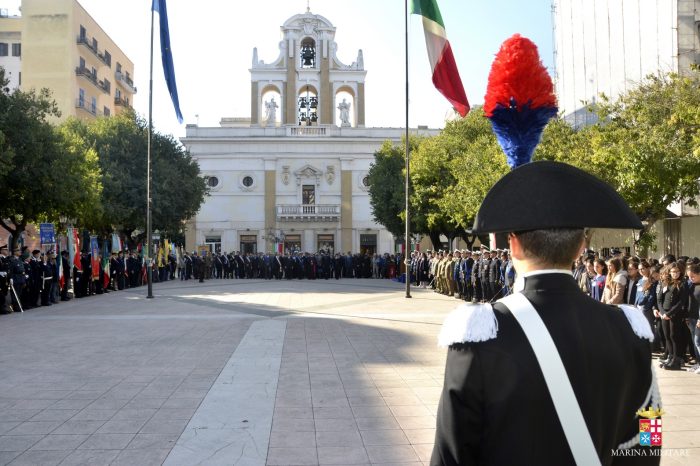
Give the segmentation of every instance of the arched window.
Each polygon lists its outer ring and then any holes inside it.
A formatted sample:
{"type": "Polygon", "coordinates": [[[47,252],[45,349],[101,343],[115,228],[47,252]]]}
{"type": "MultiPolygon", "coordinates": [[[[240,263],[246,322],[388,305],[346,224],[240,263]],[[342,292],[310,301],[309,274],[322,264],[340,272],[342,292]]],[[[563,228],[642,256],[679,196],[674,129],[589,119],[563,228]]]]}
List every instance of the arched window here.
{"type": "Polygon", "coordinates": [[[316,50],[315,41],[310,38],[306,38],[302,40],[300,48],[300,68],[315,68],[316,64],[316,50]]]}
{"type": "Polygon", "coordinates": [[[318,120],[318,99],[316,89],[311,86],[307,85],[300,91],[298,99],[298,124],[301,126],[309,126],[316,125],[318,120]]]}
{"type": "Polygon", "coordinates": [[[339,88],[335,95],[335,121],[337,126],[354,127],[356,126],[356,121],[355,117],[356,111],[356,103],[354,95],[354,91],[350,88],[346,86],[339,88]]]}
{"type": "Polygon", "coordinates": [[[281,94],[276,86],[269,85],[262,90],[260,106],[261,111],[260,114],[260,124],[266,126],[278,126],[281,122],[281,116],[282,114],[281,109],[282,103],[281,94]]]}

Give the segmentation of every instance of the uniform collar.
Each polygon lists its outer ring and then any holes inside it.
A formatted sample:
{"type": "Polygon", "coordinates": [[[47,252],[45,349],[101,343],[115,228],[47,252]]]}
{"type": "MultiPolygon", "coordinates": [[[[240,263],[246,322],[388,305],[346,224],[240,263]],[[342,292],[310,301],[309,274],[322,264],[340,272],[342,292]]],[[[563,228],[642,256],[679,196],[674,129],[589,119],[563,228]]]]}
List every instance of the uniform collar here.
{"type": "Polygon", "coordinates": [[[520,292],[524,290],[525,286],[526,278],[534,277],[542,275],[557,274],[561,275],[565,275],[574,278],[570,270],[560,269],[542,269],[540,270],[533,271],[522,274],[517,274],[515,283],[514,284],[514,292],[520,292]]]}

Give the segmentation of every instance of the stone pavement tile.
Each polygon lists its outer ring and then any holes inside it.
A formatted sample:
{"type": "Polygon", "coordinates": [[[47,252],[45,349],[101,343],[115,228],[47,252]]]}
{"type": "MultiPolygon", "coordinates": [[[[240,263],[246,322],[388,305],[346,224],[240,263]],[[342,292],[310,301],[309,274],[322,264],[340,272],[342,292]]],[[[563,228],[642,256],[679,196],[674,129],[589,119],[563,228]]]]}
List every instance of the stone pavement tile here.
{"type": "Polygon", "coordinates": [[[32,416],[31,421],[61,421],[63,422],[71,418],[80,411],[76,409],[53,409],[49,408],[42,411],[33,417],[32,416]]]}
{"type": "Polygon", "coordinates": [[[670,435],[664,435],[663,442],[663,448],[700,448],[700,438],[697,431],[677,431],[670,435]]]}
{"type": "Polygon", "coordinates": [[[385,406],[354,406],[351,408],[354,416],[358,418],[363,417],[389,417],[393,416],[393,415],[389,407],[385,406]]]}
{"type": "Polygon", "coordinates": [[[134,408],[123,408],[117,412],[110,420],[141,420],[146,421],[150,419],[158,410],[154,408],[132,409],[134,408]]]}
{"type": "Polygon", "coordinates": [[[309,465],[318,465],[317,451],[315,447],[313,448],[269,448],[267,457],[266,464],[272,466],[309,465]]]}
{"type": "Polygon", "coordinates": [[[412,462],[420,460],[411,445],[373,445],[365,447],[372,463],[412,462]]]}
{"type": "Polygon", "coordinates": [[[189,420],[193,415],[196,411],[196,408],[163,408],[156,410],[151,418],[155,421],[156,420],[170,420],[185,419],[189,420]]]}
{"type": "Polygon", "coordinates": [[[365,464],[369,462],[368,456],[364,447],[317,447],[319,465],[359,464],[365,464]]]}
{"type": "Polygon", "coordinates": [[[406,445],[410,443],[404,432],[398,429],[383,429],[381,430],[365,430],[361,431],[362,440],[365,446],[377,446],[400,445],[406,445]]]}
{"type": "Polygon", "coordinates": [[[400,405],[398,406],[390,406],[390,409],[393,415],[397,417],[406,416],[430,416],[434,414],[429,409],[422,405],[400,405]]]}
{"type": "Polygon", "coordinates": [[[111,419],[118,411],[113,409],[109,410],[95,409],[88,408],[82,410],[71,419],[73,421],[81,420],[96,421],[105,421],[111,419]]]}
{"type": "Polygon", "coordinates": [[[78,449],[101,450],[120,449],[124,449],[136,434],[92,434],[85,442],[78,447],[78,449]]]}
{"type": "Polygon", "coordinates": [[[16,401],[12,408],[12,409],[17,410],[42,410],[48,408],[56,403],[56,399],[25,399],[16,401]]]}
{"type": "Polygon", "coordinates": [[[76,435],[78,434],[59,435],[49,434],[31,447],[31,450],[74,450],[90,436],[85,434],[76,435]]]}
{"type": "Polygon", "coordinates": [[[436,418],[432,416],[403,416],[399,417],[395,417],[396,421],[398,422],[402,429],[406,430],[409,429],[421,429],[434,428],[436,424],[436,418]]]}
{"type": "Polygon", "coordinates": [[[356,431],[320,431],[316,430],[316,443],[318,447],[361,447],[363,444],[359,431],[355,430],[356,431]]]}
{"type": "MultiPolygon", "coordinates": [[[[312,419],[316,416],[318,416],[315,411],[308,407],[302,408],[297,408],[275,407],[274,414],[274,418],[283,418],[306,419],[312,419]]],[[[338,409],[336,408],[316,408],[321,410],[334,409],[338,409]]],[[[334,416],[337,417],[343,417],[341,416],[334,416]]]]}
{"type": "Polygon", "coordinates": [[[28,449],[43,438],[45,435],[13,435],[11,436],[0,436],[0,451],[23,451],[28,449]]]}
{"type": "Polygon", "coordinates": [[[22,422],[26,421],[30,419],[41,411],[41,409],[17,409],[11,408],[0,411],[0,422],[12,422],[17,421],[22,422]]]}
{"type": "Polygon", "coordinates": [[[169,398],[160,406],[163,408],[197,408],[200,404],[202,400],[201,398],[169,398]]]}
{"type": "Polygon", "coordinates": [[[168,434],[180,434],[188,424],[189,419],[151,419],[141,428],[140,432],[143,433],[168,434]]]}
{"type": "Polygon", "coordinates": [[[32,396],[33,399],[56,400],[63,399],[69,395],[74,390],[42,390],[35,392],[32,396]]]}
{"type": "Polygon", "coordinates": [[[314,448],[317,446],[315,432],[293,431],[276,431],[271,433],[269,448],[314,448]]]}
{"type": "Polygon", "coordinates": [[[59,464],[62,466],[108,466],[119,454],[122,450],[75,450],[59,464]]]}
{"type": "Polygon", "coordinates": [[[357,426],[360,431],[367,430],[397,429],[401,428],[395,418],[391,417],[359,417],[355,419],[357,426]]]}
{"type": "Polygon", "coordinates": [[[57,401],[50,406],[51,409],[75,409],[80,410],[91,404],[95,400],[87,399],[63,399],[57,401]]]}
{"type": "Polygon", "coordinates": [[[316,419],[347,418],[352,419],[353,417],[353,413],[350,407],[342,406],[344,407],[313,407],[313,417],[316,419]]]}
{"type": "Polygon", "coordinates": [[[62,450],[43,451],[37,450],[31,450],[25,452],[13,460],[9,465],[12,466],[55,466],[62,462],[65,457],[67,457],[70,451],[62,450]]]}
{"type": "Polygon", "coordinates": [[[197,399],[201,400],[205,397],[209,390],[207,389],[188,389],[178,388],[170,397],[170,399],[189,398],[197,399]]]}
{"type": "Polygon", "coordinates": [[[414,449],[420,460],[426,462],[430,461],[432,453],[433,447],[433,443],[428,443],[424,444],[417,444],[411,445],[414,449]]]}
{"type": "Polygon", "coordinates": [[[161,407],[167,401],[167,397],[145,397],[142,393],[135,397],[126,404],[122,409],[157,409],[161,407]]]}
{"type": "Polygon", "coordinates": [[[123,450],[111,464],[111,466],[161,466],[171,450],[167,449],[135,449],[133,450],[123,450]]]}
{"type": "Polygon", "coordinates": [[[97,431],[97,433],[124,433],[122,434],[131,433],[138,433],[147,421],[146,419],[136,420],[118,420],[112,419],[103,424],[97,431]]]}
{"type": "Polygon", "coordinates": [[[74,434],[93,434],[107,421],[101,420],[92,420],[72,419],[67,421],[57,428],[53,433],[57,435],[74,434]]]}
{"type": "Polygon", "coordinates": [[[0,422],[0,435],[2,435],[7,432],[13,429],[21,423],[18,421],[2,421],[4,422],[0,422]]]}
{"type": "Polygon", "coordinates": [[[48,434],[57,428],[63,423],[60,421],[28,421],[18,425],[18,426],[6,433],[6,435],[19,435],[48,434]]]}
{"type": "Polygon", "coordinates": [[[413,395],[401,395],[399,396],[384,396],[383,398],[385,402],[388,406],[415,406],[424,404],[417,396],[413,395]]]}
{"type": "Polygon", "coordinates": [[[0,451],[0,466],[4,466],[10,463],[11,461],[22,453],[22,451],[0,451]]]}
{"type": "Polygon", "coordinates": [[[354,432],[358,430],[357,424],[354,419],[346,418],[337,418],[335,419],[315,419],[315,429],[318,433],[319,431],[328,432],[333,431],[354,432]]]}
{"type": "Polygon", "coordinates": [[[175,445],[180,434],[159,434],[137,433],[126,448],[129,449],[172,449],[175,445]]]}
{"type": "MultiPolygon", "coordinates": [[[[92,409],[111,409],[118,410],[122,408],[127,404],[129,400],[117,399],[109,398],[105,397],[101,397],[87,405],[87,408],[92,409]]],[[[82,401],[80,400],[71,400],[74,401],[82,401]]]]}
{"type": "Polygon", "coordinates": [[[435,428],[430,429],[409,429],[402,431],[406,436],[411,444],[433,444],[435,437],[435,428]]]}
{"type": "Polygon", "coordinates": [[[362,406],[386,406],[384,399],[380,396],[374,396],[369,395],[365,396],[348,396],[347,398],[349,403],[351,407],[362,406]]]}
{"type": "Polygon", "coordinates": [[[311,432],[315,431],[315,426],[314,419],[281,418],[273,417],[272,431],[282,431],[280,432],[297,431],[311,432]]]}

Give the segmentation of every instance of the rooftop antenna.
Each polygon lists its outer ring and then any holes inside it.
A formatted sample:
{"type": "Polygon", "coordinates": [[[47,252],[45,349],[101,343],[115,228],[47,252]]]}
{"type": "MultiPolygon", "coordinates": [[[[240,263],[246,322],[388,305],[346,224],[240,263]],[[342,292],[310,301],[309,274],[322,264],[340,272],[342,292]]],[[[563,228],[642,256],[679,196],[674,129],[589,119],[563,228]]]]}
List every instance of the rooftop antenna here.
{"type": "Polygon", "coordinates": [[[310,0],[307,0],[307,13],[310,13],[310,4],[309,6],[310,0]]]}

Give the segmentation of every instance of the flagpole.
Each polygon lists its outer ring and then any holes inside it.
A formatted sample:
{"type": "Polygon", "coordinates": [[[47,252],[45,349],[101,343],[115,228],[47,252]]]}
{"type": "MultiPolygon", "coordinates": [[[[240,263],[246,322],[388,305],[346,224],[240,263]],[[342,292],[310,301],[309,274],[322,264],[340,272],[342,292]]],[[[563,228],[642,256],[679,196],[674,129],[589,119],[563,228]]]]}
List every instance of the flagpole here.
{"type": "Polygon", "coordinates": [[[153,298],[152,287],[152,270],[150,257],[152,248],[152,240],[151,197],[151,153],[152,131],[152,104],[153,82],[153,54],[154,32],[154,10],[152,4],[151,9],[150,55],[149,97],[148,139],[147,146],[147,206],[146,233],[147,237],[146,242],[146,252],[145,256],[147,275],[147,298],[153,298]]]}
{"type": "Polygon", "coordinates": [[[405,234],[404,259],[406,271],[406,281],[405,286],[406,294],[405,298],[411,298],[410,287],[410,262],[409,258],[410,250],[410,223],[409,200],[410,149],[409,142],[409,74],[408,47],[408,0],[405,0],[405,70],[406,74],[405,79],[406,86],[405,104],[406,113],[405,126],[405,219],[405,234]]]}

